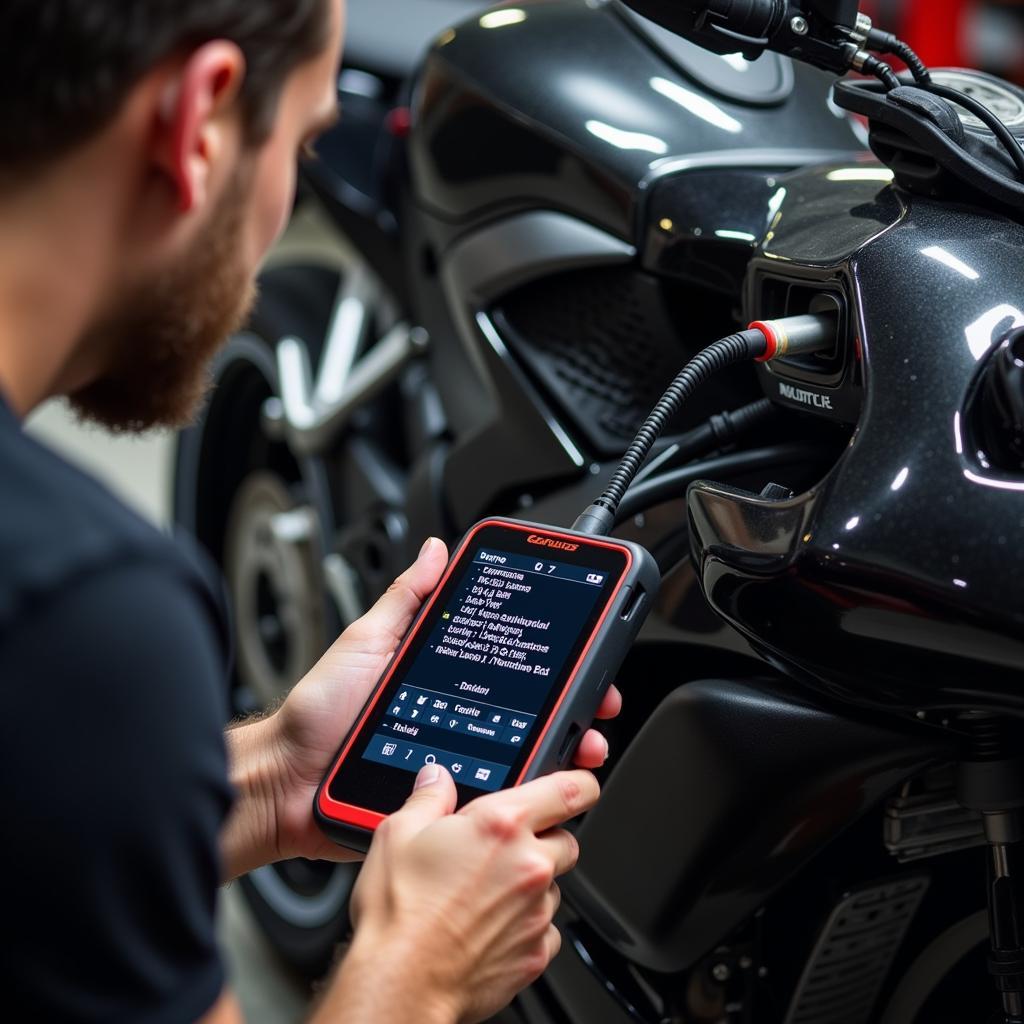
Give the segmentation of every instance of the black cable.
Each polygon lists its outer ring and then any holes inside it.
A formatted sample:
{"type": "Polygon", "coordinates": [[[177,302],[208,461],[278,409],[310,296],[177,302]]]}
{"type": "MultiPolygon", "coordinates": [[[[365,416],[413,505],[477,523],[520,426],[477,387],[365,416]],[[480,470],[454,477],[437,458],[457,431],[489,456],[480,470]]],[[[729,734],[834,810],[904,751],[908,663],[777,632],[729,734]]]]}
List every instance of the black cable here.
{"type": "Polygon", "coordinates": [[[650,463],[640,471],[635,479],[637,484],[656,468],[660,472],[730,446],[752,431],[768,426],[779,414],[779,407],[768,398],[761,398],[744,406],[713,415],[704,423],[674,438],[675,450],[662,456],[662,460],[650,463]]]}
{"type": "Polygon", "coordinates": [[[876,57],[868,55],[858,67],[863,73],[873,75],[881,80],[887,91],[897,88],[902,84],[890,65],[876,57]]]}
{"type": "Polygon", "coordinates": [[[605,535],[613,528],[618,507],[667,422],[700,385],[716,372],[729,366],[755,359],[764,362],[835,349],[839,341],[837,317],[832,313],[794,315],[775,320],[756,321],[749,328],[712,343],[691,360],[676,377],[642,425],[601,495],[578,516],[573,525],[574,530],[594,535],[605,535]]]}
{"type": "Polygon", "coordinates": [[[766,467],[790,464],[805,464],[829,453],[820,443],[806,442],[787,442],[757,449],[736,452],[693,463],[664,474],[660,474],[630,488],[618,507],[615,522],[620,523],[663,502],[683,496],[687,487],[696,480],[704,478],[727,478],[758,471],[766,467]]]}
{"type": "Polygon", "coordinates": [[[907,65],[916,81],[922,84],[931,84],[931,75],[929,69],[910,46],[901,40],[895,39],[891,53],[901,59],[907,65]]]}
{"type": "Polygon", "coordinates": [[[1017,170],[1019,176],[1024,180],[1024,151],[1019,142],[996,115],[981,103],[958,89],[938,84],[933,81],[929,69],[910,46],[890,33],[872,29],[868,34],[865,45],[867,49],[897,56],[906,63],[916,82],[929,92],[956,104],[967,110],[980,120],[995,136],[1006,151],[1017,170]]]}
{"type": "Polygon", "coordinates": [[[872,29],[868,34],[865,48],[879,53],[895,55],[906,64],[914,78],[919,84],[928,85],[931,81],[931,76],[927,67],[912,48],[894,35],[877,29],[872,29]]]}
{"type": "Polygon", "coordinates": [[[1010,132],[998,117],[982,104],[959,90],[947,86],[939,85],[934,82],[927,86],[928,91],[961,106],[973,114],[991,130],[1007,152],[1021,177],[1024,178],[1024,151],[1019,142],[1010,132]]]}
{"type": "Polygon", "coordinates": [[[604,491],[593,504],[608,511],[613,517],[626,491],[649,454],[666,423],[679,409],[683,402],[711,375],[729,366],[756,358],[766,352],[767,344],[764,334],[756,329],[748,329],[716,341],[704,349],[686,365],[673,381],[640,428],[604,491]]]}
{"type": "MultiPolygon", "coordinates": [[[[771,399],[761,398],[739,408],[712,418],[712,423],[719,418],[724,418],[729,422],[732,436],[725,439],[730,441],[752,429],[762,426],[778,415],[779,408],[771,399]]],[[[719,435],[720,442],[723,438],[719,435]]]]}

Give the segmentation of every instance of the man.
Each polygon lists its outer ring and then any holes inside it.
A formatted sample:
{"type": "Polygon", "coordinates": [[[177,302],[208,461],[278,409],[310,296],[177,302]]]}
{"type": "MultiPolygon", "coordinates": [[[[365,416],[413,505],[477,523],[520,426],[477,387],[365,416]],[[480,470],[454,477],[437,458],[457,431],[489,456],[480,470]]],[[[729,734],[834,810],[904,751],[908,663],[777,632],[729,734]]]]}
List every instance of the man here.
{"type": "MultiPolygon", "coordinates": [[[[296,154],[335,117],[335,83],[342,37],[342,0],[5,0],[0,7],[0,669],[0,773],[6,792],[0,871],[5,882],[1,979],[9,1020],[138,1022],[239,1021],[213,941],[217,884],[277,858],[342,856],[317,833],[309,810],[318,779],[424,597],[436,585],[448,555],[439,540],[428,540],[416,561],[367,615],[347,630],[274,715],[223,733],[224,624],[200,565],[118,504],[109,493],[25,436],[19,421],[48,397],[64,394],[83,416],[123,431],[184,423],[204,396],[206,362],[249,307],[257,265],[287,220],[293,194],[296,154]]],[[[353,901],[355,941],[316,1012],[316,1021],[472,1022],[493,1013],[542,971],[558,948],[555,878],[576,862],[576,841],[558,825],[594,804],[598,786],[588,771],[572,771],[478,799],[456,815],[452,778],[432,765],[422,771],[407,805],[383,824],[375,839],[353,901]]],[[[593,768],[607,755],[602,737],[588,733],[577,761],[593,768]]],[[[603,713],[616,713],[619,695],[611,694],[603,713]]]]}

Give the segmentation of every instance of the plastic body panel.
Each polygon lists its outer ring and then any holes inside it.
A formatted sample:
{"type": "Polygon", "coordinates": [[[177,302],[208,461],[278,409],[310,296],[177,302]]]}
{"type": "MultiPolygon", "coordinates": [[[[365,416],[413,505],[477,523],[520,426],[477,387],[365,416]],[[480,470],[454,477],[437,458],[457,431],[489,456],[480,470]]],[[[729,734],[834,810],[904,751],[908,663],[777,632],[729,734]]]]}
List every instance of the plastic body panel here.
{"type": "Polygon", "coordinates": [[[771,266],[776,275],[812,271],[846,283],[852,333],[847,358],[859,362],[865,401],[856,432],[829,475],[814,488],[779,502],[710,482],[691,486],[688,500],[694,556],[705,593],[713,607],[777,667],[844,700],[903,713],[964,708],[1024,709],[1024,548],[1018,543],[1024,478],[989,466],[973,442],[975,386],[1001,337],[1024,320],[1024,273],[1017,255],[1024,246],[1024,226],[997,214],[916,197],[886,183],[886,168],[859,165],[799,172],[787,178],[777,225],[761,246],[754,267],[771,266]]]}
{"type": "MultiPolygon", "coordinates": [[[[423,60],[411,89],[412,129],[407,141],[401,225],[411,310],[431,336],[430,363],[451,432],[439,483],[452,529],[460,531],[489,511],[513,512],[520,498],[573,485],[603,456],[565,410],[559,396],[545,393],[530,365],[506,343],[494,316],[508,290],[584,268],[640,266],[729,292],[723,302],[735,301],[742,270],[764,221],[769,188],[752,180],[864,151],[847,117],[828,105],[830,76],[768,55],[754,72],[681,40],[651,37],[619,3],[582,0],[537,0],[496,18],[475,14],[439,35],[423,60]],[[739,168],[743,176],[701,203],[708,177],[739,168]],[[703,180],[676,201],[659,186],[692,174],[703,180]],[[654,225],[678,216],[672,234],[654,225]]],[[[721,335],[713,330],[693,342],[703,344],[721,335]]],[[[731,328],[726,309],[721,334],[731,328]]]]}
{"type": "Polygon", "coordinates": [[[690,966],[757,909],[805,863],[902,780],[949,752],[951,739],[926,729],[905,730],[834,715],[779,685],[708,680],[683,685],[665,699],[632,742],[606,782],[601,800],[579,828],[580,865],[562,882],[567,901],[622,955],[656,971],[676,971],[690,966]]]}
{"type": "MultiPolygon", "coordinates": [[[[546,0],[523,6],[521,20],[500,26],[477,17],[458,25],[430,51],[416,87],[410,153],[418,204],[442,221],[466,227],[528,208],[553,209],[575,215],[625,240],[632,240],[645,191],[654,180],[679,169],[674,161],[701,156],[707,166],[749,165],[751,154],[761,150],[759,167],[793,167],[829,157],[808,155],[860,149],[846,118],[828,109],[829,76],[807,67],[793,66],[794,88],[781,88],[783,73],[751,76],[686,41],[676,40],[669,55],[618,4],[577,0],[546,0]],[[735,97],[756,92],[750,103],[735,97]]],[[[767,54],[764,64],[776,69],[779,58],[767,54]]]]}
{"type": "Polygon", "coordinates": [[[490,517],[471,528],[458,544],[441,584],[420,611],[388,669],[360,712],[355,726],[344,739],[314,799],[314,815],[321,829],[333,840],[352,849],[365,851],[382,816],[378,811],[338,804],[326,795],[330,781],[397,667],[413,636],[432,623],[431,611],[437,594],[479,530],[487,525],[507,526],[519,530],[533,530],[555,538],[614,547],[627,552],[629,562],[590,638],[564,685],[561,697],[534,742],[534,747],[515,784],[519,784],[561,768],[571,760],[577,742],[591,722],[620,665],[629,650],[657,594],[661,576],[651,555],[638,545],[614,538],[595,537],[541,524],[490,517]],[[647,596],[627,621],[621,618],[639,586],[647,596]],[[576,742],[567,745],[566,740],[575,733],[576,742]]]}

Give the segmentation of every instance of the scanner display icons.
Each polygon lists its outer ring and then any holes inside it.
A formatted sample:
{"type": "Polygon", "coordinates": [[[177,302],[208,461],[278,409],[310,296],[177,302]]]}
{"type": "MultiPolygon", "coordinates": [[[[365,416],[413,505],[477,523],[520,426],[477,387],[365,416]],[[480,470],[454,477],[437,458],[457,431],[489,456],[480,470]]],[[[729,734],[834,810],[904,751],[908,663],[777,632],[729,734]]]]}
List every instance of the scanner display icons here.
{"type": "Polygon", "coordinates": [[[376,733],[372,738],[364,756],[369,760],[416,772],[425,765],[438,763],[443,765],[457,781],[464,782],[472,779],[472,785],[485,790],[496,790],[505,782],[510,765],[473,758],[417,743],[400,740],[391,740],[376,733]]]}
{"type": "Polygon", "coordinates": [[[442,763],[460,783],[481,790],[497,790],[507,783],[511,771],[522,765],[540,712],[559,679],[580,630],[608,584],[609,573],[558,559],[537,560],[536,555],[481,545],[466,562],[463,574],[444,598],[419,649],[392,692],[363,751],[363,758],[414,772],[427,763],[442,763]]]}
{"type": "Polygon", "coordinates": [[[499,763],[503,759],[512,760],[535,720],[535,716],[408,685],[401,690],[365,754],[368,759],[416,771],[425,764],[441,763],[458,779],[470,779],[477,788],[489,790],[500,788],[508,773],[509,765],[499,763]],[[485,741],[487,747],[492,747],[494,760],[443,750],[445,733],[461,737],[472,737],[485,741]]]}
{"type": "Polygon", "coordinates": [[[391,705],[389,717],[400,721],[382,723],[383,728],[404,733],[412,737],[417,735],[421,724],[433,726],[446,732],[472,736],[490,741],[514,746],[521,744],[535,720],[535,716],[488,705],[480,701],[472,701],[415,687],[409,687],[402,692],[407,696],[405,702],[391,705]],[[414,727],[402,725],[406,722],[418,724],[414,727]]]}

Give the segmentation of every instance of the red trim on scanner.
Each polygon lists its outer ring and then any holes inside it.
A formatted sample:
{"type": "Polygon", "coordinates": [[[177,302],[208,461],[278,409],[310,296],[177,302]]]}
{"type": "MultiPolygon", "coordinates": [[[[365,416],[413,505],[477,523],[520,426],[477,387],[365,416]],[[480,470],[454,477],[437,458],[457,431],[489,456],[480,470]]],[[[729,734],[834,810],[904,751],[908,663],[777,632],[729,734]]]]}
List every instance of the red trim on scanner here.
{"type": "Polygon", "coordinates": [[[556,703],[549,714],[546,724],[534,742],[532,751],[514,784],[518,785],[534,760],[536,752],[550,727],[612,606],[633,563],[633,556],[628,548],[606,540],[596,539],[583,539],[555,530],[540,530],[535,527],[490,518],[475,525],[460,544],[438,584],[421,612],[415,628],[411,630],[396,654],[368,704],[337,758],[329,775],[321,785],[318,800],[319,811],[325,816],[340,823],[357,826],[373,831],[387,815],[376,811],[332,799],[328,792],[334,778],[388,685],[406,650],[428,617],[431,609],[472,539],[483,528],[496,526],[616,550],[626,555],[626,563],[615,587],[608,598],[604,609],[570,674],[556,703]]]}

